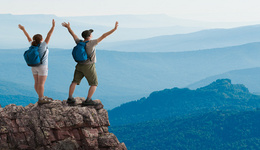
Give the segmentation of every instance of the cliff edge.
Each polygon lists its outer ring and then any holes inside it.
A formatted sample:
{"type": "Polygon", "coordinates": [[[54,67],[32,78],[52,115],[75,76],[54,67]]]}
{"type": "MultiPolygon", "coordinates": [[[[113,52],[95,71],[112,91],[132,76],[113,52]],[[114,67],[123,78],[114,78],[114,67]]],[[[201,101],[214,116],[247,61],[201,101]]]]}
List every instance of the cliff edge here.
{"type": "MultiPolygon", "coordinates": [[[[48,150],[125,150],[127,149],[124,143],[119,143],[118,139],[113,133],[109,133],[108,128],[110,124],[108,118],[108,114],[99,100],[94,100],[100,104],[94,108],[94,106],[82,107],[79,105],[73,106],[68,106],[66,101],[55,100],[53,103],[40,106],[37,104],[30,104],[26,107],[18,106],[11,104],[4,108],[0,108],[0,150],[48,150]]],[[[85,98],[76,98],[76,103],[80,104],[85,98]]]]}

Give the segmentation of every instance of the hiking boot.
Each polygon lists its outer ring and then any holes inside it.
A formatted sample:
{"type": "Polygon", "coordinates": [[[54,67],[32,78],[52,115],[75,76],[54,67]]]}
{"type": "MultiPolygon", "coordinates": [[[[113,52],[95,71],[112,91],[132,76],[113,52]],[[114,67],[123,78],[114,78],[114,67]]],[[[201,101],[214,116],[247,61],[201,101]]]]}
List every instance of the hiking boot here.
{"type": "Polygon", "coordinates": [[[67,104],[70,105],[75,105],[76,100],[72,97],[73,98],[68,98],[67,100],[67,104]]]}
{"type": "Polygon", "coordinates": [[[43,99],[38,99],[38,103],[39,105],[48,104],[52,102],[53,100],[53,99],[46,96],[44,96],[43,99]]]}
{"type": "Polygon", "coordinates": [[[88,100],[84,100],[86,101],[82,102],[82,106],[97,106],[98,104],[99,103],[95,103],[92,99],[88,100]]]}

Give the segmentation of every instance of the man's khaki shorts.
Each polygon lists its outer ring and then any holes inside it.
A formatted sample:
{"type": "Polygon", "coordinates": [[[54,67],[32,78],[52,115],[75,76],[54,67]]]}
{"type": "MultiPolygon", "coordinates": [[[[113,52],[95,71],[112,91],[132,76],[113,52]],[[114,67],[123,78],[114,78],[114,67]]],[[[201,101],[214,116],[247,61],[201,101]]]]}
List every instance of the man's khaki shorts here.
{"type": "Polygon", "coordinates": [[[98,84],[98,80],[96,70],[95,64],[94,63],[92,64],[77,64],[75,68],[74,77],[73,81],[71,82],[77,83],[79,85],[83,77],[85,77],[87,80],[90,86],[97,86],[98,84]]]}

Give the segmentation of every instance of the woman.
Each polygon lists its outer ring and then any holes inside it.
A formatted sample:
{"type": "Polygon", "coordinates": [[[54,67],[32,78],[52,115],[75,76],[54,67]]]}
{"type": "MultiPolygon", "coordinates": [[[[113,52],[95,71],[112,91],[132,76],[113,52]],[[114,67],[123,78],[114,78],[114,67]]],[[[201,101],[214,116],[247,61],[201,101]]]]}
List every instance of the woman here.
{"type": "Polygon", "coordinates": [[[38,99],[38,105],[50,103],[54,100],[51,98],[47,98],[49,97],[44,96],[44,85],[48,75],[48,56],[49,52],[48,47],[47,47],[50,40],[50,38],[54,30],[55,24],[54,18],[52,21],[52,26],[50,30],[47,35],[46,39],[43,41],[42,35],[38,34],[34,35],[32,40],[31,38],[23,26],[19,24],[18,26],[24,33],[28,40],[30,44],[34,46],[38,46],[39,44],[39,48],[38,49],[40,58],[42,58],[42,64],[31,68],[33,75],[35,83],[34,86],[35,90],[37,93],[39,98],[38,99]]]}

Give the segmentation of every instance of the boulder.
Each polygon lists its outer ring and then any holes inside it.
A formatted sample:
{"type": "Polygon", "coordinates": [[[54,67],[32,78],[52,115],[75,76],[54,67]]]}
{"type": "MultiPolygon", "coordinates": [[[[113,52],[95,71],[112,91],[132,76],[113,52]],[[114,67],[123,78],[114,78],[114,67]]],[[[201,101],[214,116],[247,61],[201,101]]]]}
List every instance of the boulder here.
{"type": "Polygon", "coordinates": [[[110,125],[107,112],[104,108],[100,100],[95,100],[99,105],[94,107],[94,106],[83,107],[80,105],[84,98],[76,98],[76,106],[69,106],[64,99],[64,101],[56,100],[49,104],[40,105],[36,104],[30,104],[24,107],[12,104],[0,109],[0,150],[28,150],[32,149],[41,150],[49,149],[54,150],[83,150],[88,149],[99,150],[97,149],[110,150],[114,149],[121,150],[125,150],[127,149],[124,143],[120,143],[115,135],[108,132],[108,126],[110,125]]]}

